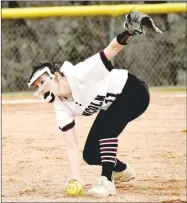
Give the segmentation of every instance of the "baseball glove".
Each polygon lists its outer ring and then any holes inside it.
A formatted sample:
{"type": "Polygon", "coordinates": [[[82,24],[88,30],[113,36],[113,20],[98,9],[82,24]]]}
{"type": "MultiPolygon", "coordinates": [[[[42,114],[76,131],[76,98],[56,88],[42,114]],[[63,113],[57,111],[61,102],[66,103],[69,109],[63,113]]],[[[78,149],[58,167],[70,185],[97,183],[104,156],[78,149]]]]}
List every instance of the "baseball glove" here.
{"type": "Polygon", "coordinates": [[[131,12],[125,16],[124,29],[130,31],[128,32],[132,35],[140,34],[144,34],[143,26],[145,26],[152,29],[160,34],[162,33],[162,30],[156,26],[152,18],[145,14],[140,12],[134,11],[135,12],[131,12]]]}

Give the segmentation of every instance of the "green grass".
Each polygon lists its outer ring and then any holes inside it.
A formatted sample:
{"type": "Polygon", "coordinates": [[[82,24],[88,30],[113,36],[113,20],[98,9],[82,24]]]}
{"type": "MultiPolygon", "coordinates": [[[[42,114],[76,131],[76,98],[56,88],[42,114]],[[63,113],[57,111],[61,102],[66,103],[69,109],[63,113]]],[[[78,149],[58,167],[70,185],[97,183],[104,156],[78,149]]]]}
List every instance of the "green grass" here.
{"type": "Polygon", "coordinates": [[[186,90],[187,90],[185,86],[177,86],[179,87],[173,86],[166,86],[164,87],[150,87],[150,90],[154,92],[186,92],[186,90]]]}
{"type": "Polygon", "coordinates": [[[29,97],[33,96],[33,92],[9,92],[5,93],[2,93],[2,97],[5,98],[7,97],[12,98],[25,97],[29,97]]]}
{"type": "MultiPolygon", "coordinates": [[[[171,86],[167,86],[165,87],[150,87],[150,91],[155,92],[186,92],[186,90],[187,90],[185,86],[177,86],[179,87],[171,86]]],[[[4,99],[7,98],[15,99],[21,97],[32,97],[34,92],[9,92],[7,93],[2,93],[2,96],[4,99]]]]}

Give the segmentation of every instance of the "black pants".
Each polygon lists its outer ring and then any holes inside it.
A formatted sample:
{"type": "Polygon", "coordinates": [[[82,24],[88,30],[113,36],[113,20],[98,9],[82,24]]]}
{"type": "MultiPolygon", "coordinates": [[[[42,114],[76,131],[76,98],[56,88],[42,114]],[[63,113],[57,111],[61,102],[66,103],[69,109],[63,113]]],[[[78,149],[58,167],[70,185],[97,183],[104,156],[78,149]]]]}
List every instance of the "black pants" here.
{"type": "Polygon", "coordinates": [[[83,157],[86,162],[91,165],[101,165],[100,155],[99,142],[100,139],[109,138],[113,138],[118,137],[128,123],[136,118],[142,114],[147,108],[149,104],[150,98],[148,87],[144,82],[133,75],[129,73],[128,78],[126,84],[123,89],[122,93],[118,95],[118,96],[112,105],[106,110],[100,110],[92,126],[88,136],[86,142],[83,153],[83,157]]]}

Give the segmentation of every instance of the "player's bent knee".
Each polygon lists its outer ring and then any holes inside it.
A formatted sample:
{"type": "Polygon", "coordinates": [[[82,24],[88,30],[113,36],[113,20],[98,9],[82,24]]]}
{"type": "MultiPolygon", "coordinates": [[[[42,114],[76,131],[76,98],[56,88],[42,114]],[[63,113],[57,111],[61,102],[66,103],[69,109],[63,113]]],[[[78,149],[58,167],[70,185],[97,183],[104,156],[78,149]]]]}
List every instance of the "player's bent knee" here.
{"type": "Polygon", "coordinates": [[[86,150],[84,150],[83,153],[83,158],[86,163],[87,161],[87,164],[91,165],[91,161],[89,156],[86,150]]]}
{"type": "Polygon", "coordinates": [[[86,163],[90,165],[96,165],[94,158],[92,157],[91,153],[86,150],[84,150],[83,153],[83,158],[86,163]]]}

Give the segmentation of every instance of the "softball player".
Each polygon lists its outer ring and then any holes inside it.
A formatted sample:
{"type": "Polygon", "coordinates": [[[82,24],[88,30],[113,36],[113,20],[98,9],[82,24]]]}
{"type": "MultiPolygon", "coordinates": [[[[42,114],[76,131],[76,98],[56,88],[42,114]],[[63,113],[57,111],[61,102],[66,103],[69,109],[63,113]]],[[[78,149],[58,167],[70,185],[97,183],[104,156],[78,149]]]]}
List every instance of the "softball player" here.
{"type": "Polygon", "coordinates": [[[54,106],[56,113],[56,117],[59,129],[66,142],[68,156],[72,173],[71,178],[78,180],[83,184],[83,180],[80,174],[80,161],[78,144],[75,131],[75,116],[89,116],[99,111],[87,138],[83,153],[83,157],[86,162],[91,165],[102,165],[101,177],[98,178],[98,183],[89,190],[91,194],[96,195],[107,196],[116,194],[116,192],[114,180],[127,181],[135,177],[135,173],[131,167],[117,159],[118,137],[128,123],[142,114],[147,108],[150,100],[148,87],[145,82],[123,69],[115,69],[111,63],[112,58],[124,48],[124,47],[135,35],[143,33],[143,25],[150,28],[159,33],[163,32],[157,27],[149,16],[139,12],[132,12],[126,15],[126,20],[124,24],[124,32],[116,36],[105,49],[74,66],[66,60],[61,68],[53,63],[48,61],[40,63],[33,67],[33,71],[29,80],[28,86],[35,86],[37,90],[34,95],[40,97],[48,102],[54,102],[54,106]]]}

